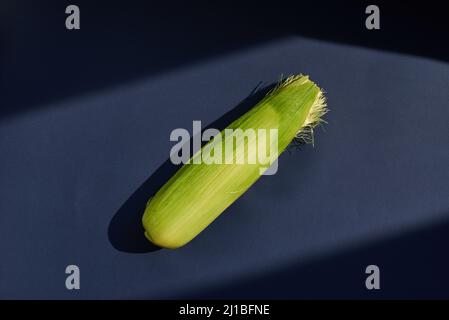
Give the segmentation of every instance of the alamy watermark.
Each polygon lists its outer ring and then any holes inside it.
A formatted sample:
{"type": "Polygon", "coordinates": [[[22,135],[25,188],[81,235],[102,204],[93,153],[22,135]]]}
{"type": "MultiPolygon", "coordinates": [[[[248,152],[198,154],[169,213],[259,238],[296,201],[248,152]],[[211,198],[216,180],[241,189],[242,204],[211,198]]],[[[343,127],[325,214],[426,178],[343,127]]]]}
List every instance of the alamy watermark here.
{"type": "Polygon", "coordinates": [[[221,132],[213,128],[206,129],[201,135],[201,121],[193,121],[192,129],[192,137],[188,130],[183,128],[178,128],[173,130],[170,135],[170,141],[177,141],[170,151],[170,159],[173,164],[250,164],[259,165],[259,171],[261,175],[272,175],[276,173],[278,168],[278,129],[231,129],[227,128],[221,132]],[[209,142],[201,148],[202,142],[209,142]]]}
{"type": "Polygon", "coordinates": [[[80,28],[80,10],[78,6],[76,5],[70,5],[66,7],[65,13],[69,15],[66,18],[65,23],[66,29],[71,30],[79,30],[80,28]]]}
{"type": "Polygon", "coordinates": [[[380,10],[378,6],[376,5],[370,5],[366,7],[365,12],[366,14],[370,14],[366,17],[365,24],[366,28],[369,30],[379,30],[380,28],[380,10]]]}
{"type": "Polygon", "coordinates": [[[79,290],[80,288],[80,270],[78,266],[76,265],[68,265],[65,270],[65,273],[68,274],[68,275],[65,282],[66,289],[71,290],[79,290]]]}
{"type": "Polygon", "coordinates": [[[378,266],[376,265],[368,265],[365,270],[365,273],[369,275],[366,279],[365,281],[365,285],[368,290],[379,290],[380,288],[380,270],[378,266]]]}

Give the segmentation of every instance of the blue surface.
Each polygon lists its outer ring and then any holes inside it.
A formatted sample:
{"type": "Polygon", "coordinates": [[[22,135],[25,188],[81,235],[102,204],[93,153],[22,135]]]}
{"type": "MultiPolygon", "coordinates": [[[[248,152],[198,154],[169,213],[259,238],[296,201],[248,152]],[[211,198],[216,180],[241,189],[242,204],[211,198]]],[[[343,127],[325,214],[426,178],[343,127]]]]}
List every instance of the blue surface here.
{"type": "MultiPolygon", "coordinates": [[[[331,268],[332,256],[394,237],[402,237],[421,228],[447,223],[449,219],[449,65],[443,62],[295,37],[289,37],[244,49],[141,79],[43,105],[36,109],[0,118],[0,298],[142,298],[231,296],[233,286],[240,291],[239,297],[307,297],[310,292],[316,297],[357,297],[365,295],[363,266],[378,263],[380,267],[394,259],[397,270],[416,271],[416,265],[449,265],[443,237],[438,239],[423,262],[419,255],[401,268],[401,251],[385,257],[365,252],[359,260],[349,258],[331,268]],[[121,233],[116,218],[127,228],[131,227],[123,208],[139,207],[142,194],[135,196],[144,182],[148,185],[140,190],[153,190],[174,169],[166,164],[172,144],[169,140],[171,130],[181,127],[191,130],[192,120],[201,120],[206,126],[237,106],[262,81],[269,85],[285,74],[306,73],[325,90],[331,112],[327,115],[328,125],[316,131],[316,145],[282,155],[277,175],[264,177],[195,240],[182,249],[152,251],[133,234],[121,233]],[[81,291],[65,290],[65,266],[75,264],[81,268],[81,291]],[[337,290],[333,282],[320,276],[333,272],[341,285],[347,282],[354,285],[337,290]],[[266,276],[274,283],[279,279],[284,285],[257,291],[266,276]],[[312,269],[316,261],[321,261],[331,269],[312,269]],[[308,280],[301,286],[305,273],[308,280]]],[[[412,282],[401,288],[394,288],[395,275],[389,269],[390,289],[418,296],[445,296],[449,283],[447,274],[430,275],[430,290],[412,282]]],[[[387,282],[383,294],[389,295],[387,282]]]]}

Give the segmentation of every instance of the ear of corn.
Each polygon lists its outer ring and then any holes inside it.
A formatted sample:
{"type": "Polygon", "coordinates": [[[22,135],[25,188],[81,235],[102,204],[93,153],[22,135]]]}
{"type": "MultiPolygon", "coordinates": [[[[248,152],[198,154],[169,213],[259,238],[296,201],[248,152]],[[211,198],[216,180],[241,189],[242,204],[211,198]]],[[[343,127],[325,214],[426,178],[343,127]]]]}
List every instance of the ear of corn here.
{"type": "MultiPolygon", "coordinates": [[[[145,236],[156,245],[167,248],[175,248],[185,245],[204,229],[238,198],[255,182],[259,179],[268,164],[258,161],[251,163],[236,163],[235,158],[241,148],[249,151],[251,145],[258,142],[254,139],[249,138],[239,142],[235,141],[233,148],[233,161],[226,161],[227,154],[221,164],[211,163],[196,164],[195,158],[200,157],[217,145],[225,150],[225,138],[213,139],[191,158],[188,164],[183,165],[173,177],[148,201],[142,220],[145,231],[145,236]]],[[[246,113],[229,125],[226,129],[252,129],[256,131],[260,129],[277,129],[278,135],[275,159],[286,149],[293,139],[298,138],[306,142],[313,142],[313,128],[322,121],[321,117],[327,112],[325,101],[322,90],[305,76],[300,75],[290,77],[283,81],[262,100],[246,113]]],[[[268,151],[273,146],[272,141],[267,141],[257,146],[268,151]]],[[[223,138],[225,130],[220,133],[223,138]]]]}

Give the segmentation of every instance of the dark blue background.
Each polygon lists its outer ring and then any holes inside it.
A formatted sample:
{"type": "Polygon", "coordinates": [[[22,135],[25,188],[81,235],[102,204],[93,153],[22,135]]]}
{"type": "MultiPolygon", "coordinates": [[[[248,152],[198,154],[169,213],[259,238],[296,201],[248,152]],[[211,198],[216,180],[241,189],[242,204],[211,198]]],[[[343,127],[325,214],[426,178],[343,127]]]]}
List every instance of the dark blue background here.
{"type": "Polygon", "coordinates": [[[335,3],[232,7],[194,4],[166,5],[144,2],[77,2],[81,10],[81,31],[65,30],[65,1],[5,1],[0,6],[0,109],[0,298],[418,298],[449,298],[448,254],[449,226],[449,63],[447,11],[443,7],[381,4],[381,31],[367,31],[364,26],[366,3],[349,2],[343,7],[335,3]],[[316,132],[315,147],[292,148],[280,158],[278,174],[263,178],[194,241],[179,250],[157,250],[143,239],[139,219],[145,201],[177,170],[169,163],[170,131],[178,127],[191,128],[192,120],[201,120],[204,126],[222,127],[249,108],[264,91],[252,93],[255,87],[271,86],[283,74],[308,73],[325,90],[331,112],[326,117],[329,124],[316,132]],[[81,291],[65,290],[65,266],[75,264],[81,268],[81,291]],[[381,291],[365,290],[366,265],[377,264],[381,271],[381,291]]]}

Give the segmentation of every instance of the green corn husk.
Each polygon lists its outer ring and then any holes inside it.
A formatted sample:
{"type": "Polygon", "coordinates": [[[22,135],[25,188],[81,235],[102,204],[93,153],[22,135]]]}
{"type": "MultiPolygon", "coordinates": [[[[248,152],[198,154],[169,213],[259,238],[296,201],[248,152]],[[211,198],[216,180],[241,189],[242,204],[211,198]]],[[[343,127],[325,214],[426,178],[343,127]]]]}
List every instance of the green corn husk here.
{"type": "MultiPolygon", "coordinates": [[[[177,248],[186,244],[202,231],[253,184],[260,178],[262,172],[268,165],[257,162],[253,163],[214,164],[195,164],[194,159],[202,156],[203,152],[210,149],[215,140],[213,139],[191,158],[189,163],[182,166],[178,171],[148,202],[142,220],[145,231],[145,236],[156,245],[166,248],[177,248]]],[[[229,125],[227,129],[278,129],[278,144],[276,158],[283,152],[293,139],[297,138],[309,143],[313,141],[313,128],[322,121],[321,117],[327,112],[324,96],[320,88],[310,81],[307,76],[298,75],[290,77],[283,81],[249,111],[229,125]]],[[[248,145],[258,143],[254,140],[247,139],[234,144],[234,160],[239,148],[248,150],[248,145]]],[[[219,143],[225,151],[225,138],[219,143]]],[[[266,141],[265,147],[270,148],[270,142],[266,141]]],[[[224,130],[219,134],[224,136],[224,130]]]]}

